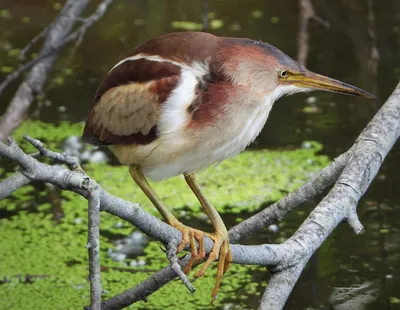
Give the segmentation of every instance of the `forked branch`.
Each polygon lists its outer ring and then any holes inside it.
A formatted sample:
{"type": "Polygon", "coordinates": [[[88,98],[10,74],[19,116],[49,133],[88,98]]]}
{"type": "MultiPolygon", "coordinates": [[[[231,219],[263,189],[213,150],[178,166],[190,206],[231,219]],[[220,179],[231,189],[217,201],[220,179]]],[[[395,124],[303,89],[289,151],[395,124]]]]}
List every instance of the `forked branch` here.
{"type": "Polygon", "coordinates": [[[22,57],[31,46],[44,36],[44,43],[37,57],[23,64],[13,72],[8,75],[0,84],[0,95],[9,84],[18,78],[24,72],[31,69],[29,73],[21,83],[2,118],[0,120],[0,141],[5,141],[18,126],[23,119],[33,101],[35,96],[41,92],[60,50],[69,43],[76,40],[80,41],[88,29],[98,20],[102,17],[113,0],[103,0],[94,13],[89,17],[84,19],[80,27],[75,31],[70,33],[79,17],[82,12],[88,4],[89,0],[68,0],[64,6],[56,20],[52,23],[29,43],[23,50],[22,57]]]}
{"type": "MultiPolygon", "coordinates": [[[[260,265],[268,267],[273,273],[260,304],[260,309],[281,309],[310,257],[341,221],[346,220],[358,234],[362,229],[356,213],[357,202],[367,189],[378,171],[385,157],[400,135],[400,83],[388,100],[359,137],[351,149],[291,194],[230,230],[230,238],[235,243],[259,231],[271,223],[279,220],[286,214],[307,200],[320,194],[333,185],[327,196],[323,199],[291,238],[280,244],[268,244],[252,246],[231,244],[233,263],[260,265]]],[[[54,158],[67,164],[70,169],[44,164],[34,157],[23,152],[11,138],[9,145],[0,143],[0,154],[16,162],[20,167],[20,171],[0,183],[0,198],[4,198],[19,188],[34,180],[48,182],[65,189],[73,191],[89,200],[90,210],[105,211],[127,221],[171,249],[171,240],[180,240],[181,236],[180,232],[144,211],[140,206],[111,195],[80,171],[74,170],[71,160],[60,154],[48,151],[40,142],[28,137],[24,137],[39,149],[41,155],[54,158]]],[[[171,265],[156,273],[135,287],[109,299],[101,305],[101,309],[120,309],[137,301],[142,300],[179,275],[190,291],[191,285],[176,268],[187,263],[189,256],[179,263],[171,254],[171,265]]],[[[98,271],[96,253],[91,254],[91,263],[93,268],[91,280],[93,289],[92,304],[98,304],[101,287],[98,271]]],[[[93,230],[89,229],[92,240],[88,244],[96,244],[97,233],[96,220],[94,220],[93,230]]],[[[204,245],[207,253],[211,250],[213,243],[207,237],[204,245]]]]}

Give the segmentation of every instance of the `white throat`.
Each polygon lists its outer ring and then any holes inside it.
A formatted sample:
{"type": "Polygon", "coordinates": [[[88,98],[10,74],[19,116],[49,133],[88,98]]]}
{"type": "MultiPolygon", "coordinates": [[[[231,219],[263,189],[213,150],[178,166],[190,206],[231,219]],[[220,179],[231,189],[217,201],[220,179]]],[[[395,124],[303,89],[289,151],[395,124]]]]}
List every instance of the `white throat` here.
{"type": "Polygon", "coordinates": [[[300,92],[306,92],[311,90],[309,89],[298,87],[294,85],[280,85],[272,92],[271,99],[271,104],[272,104],[277,100],[282,97],[287,95],[291,95],[300,92]]]}

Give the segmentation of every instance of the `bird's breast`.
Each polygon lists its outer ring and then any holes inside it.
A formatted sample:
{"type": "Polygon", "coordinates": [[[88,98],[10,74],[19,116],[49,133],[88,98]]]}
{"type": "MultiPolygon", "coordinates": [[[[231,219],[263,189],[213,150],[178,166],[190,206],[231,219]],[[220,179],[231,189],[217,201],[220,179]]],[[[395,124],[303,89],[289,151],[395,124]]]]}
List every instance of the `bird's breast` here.
{"type": "Polygon", "coordinates": [[[231,157],[244,150],[258,135],[262,129],[267,119],[272,106],[272,103],[268,96],[259,96],[245,90],[240,91],[236,90],[236,92],[232,92],[233,96],[221,109],[223,111],[209,123],[203,127],[198,128],[194,134],[199,142],[200,147],[204,152],[204,161],[210,164],[221,161],[229,157],[231,157]]]}
{"type": "Polygon", "coordinates": [[[263,127],[269,114],[272,104],[268,98],[251,92],[245,87],[241,88],[228,83],[216,83],[209,85],[206,93],[199,93],[198,89],[199,81],[192,73],[183,71],[181,79],[167,100],[163,103],[158,124],[159,130],[157,139],[148,145],[118,146],[113,148],[122,163],[128,164],[133,163],[140,164],[146,176],[154,180],[160,180],[184,173],[197,171],[219,162],[240,152],[255,139],[263,127]]]}

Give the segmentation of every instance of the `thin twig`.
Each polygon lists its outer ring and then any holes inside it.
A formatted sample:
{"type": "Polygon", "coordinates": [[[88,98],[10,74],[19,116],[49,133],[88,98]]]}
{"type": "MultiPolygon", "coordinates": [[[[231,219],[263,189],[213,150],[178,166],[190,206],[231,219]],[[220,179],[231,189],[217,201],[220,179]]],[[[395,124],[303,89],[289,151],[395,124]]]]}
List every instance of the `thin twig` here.
{"type": "Polygon", "coordinates": [[[238,224],[229,230],[229,239],[231,243],[236,243],[249,237],[259,232],[264,228],[271,224],[280,220],[289,212],[300,205],[321,194],[328,188],[333,185],[345,167],[351,155],[351,149],[341,155],[325,168],[316,174],[306,183],[302,185],[289,194],[258,213],[238,224]]]}
{"type": "Polygon", "coordinates": [[[0,95],[9,84],[20,76],[20,74],[27,70],[45,58],[49,56],[63,47],[67,44],[77,39],[81,39],[89,28],[99,19],[103,16],[108,6],[114,0],[104,0],[97,8],[95,12],[83,22],[83,24],[74,32],[61,41],[54,44],[51,47],[48,51],[38,56],[34,59],[22,65],[17,69],[13,72],[6,76],[4,80],[0,85],[0,95]]]}
{"type": "Polygon", "coordinates": [[[177,250],[177,245],[173,242],[172,242],[167,245],[167,257],[171,263],[171,267],[182,282],[189,291],[190,293],[194,293],[195,289],[184,272],[182,270],[178,262],[178,259],[176,254],[177,250]]]}
{"type": "Polygon", "coordinates": [[[208,9],[208,0],[202,0],[202,31],[207,31],[209,27],[208,9]]]}
{"type": "Polygon", "coordinates": [[[88,241],[87,246],[89,258],[89,268],[90,290],[91,291],[90,298],[90,310],[101,310],[101,298],[102,292],[100,264],[100,193],[99,188],[95,182],[91,180],[88,190],[90,194],[88,201],[88,241]]]}
{"type": "MultiPolygon", "coordinates": [[[[381,109],[361,134],[352,148],[351,157],[336,183],[329,193],[311,213],[305,221],[291,237],[281,244],[268,244],[252,246],[235,245],[231,246],[234,263],[268,266],[273,273],[272,278],[263,298],[269,300],[271,291],[277,299],[278,309],[282,308],[294,285],[301,271],[310,257],[321,245],[329,235],[343,220],[354,221],[356,214],[356,205],[361,196],[365,193],[387,154],[400,135],[400,82],[396,89],[381,109]],[[278,290],[281,295],[275,295],[278,290]],[[285,285],[281,286],[283,280],[285,285]]],[[[0,142],[0,155],[5,156],[17,162],[21,167],[21,173],[34,180],[48,182],[65,189],[69,189],[85,197],[90,200],[90,192],[85,185],[88,181],[88,177],[62,167],[47,165],[24,153],[12,139],[9,146],[0,142]]],[[[168,244],[172,240],[181,238],[181,232],[142,210],[139,205],[130,203],[120,198],[113,196],[98,186],[101,209],[131,223],[143,232],[164,244],[168,244]]],[[[133,288],[107,301],[103,304],[112,305],[112,309],[119,309],[139,300],[143,300],[152,293],[176,277],[175,271],[169,266],[133,288]]],[[[205,251],[209,253],[213,245],[212,241],[207,237],[204,241],[205,251]]],[[[182,264],[188,261],[189,254],[183,261],[177,263],[182,264]]],[[[247,236],[245,231],[242,236],[247,236]]]]}
{"type": "Polygon", "coordinates": [[[20,188],[29,184],[32,180],[30,179],[25,175],[20,172],[16,172],[11,176],[0,182],[0,200],[10,195],[15,191],[20,188]]]}
{"type": "MultiPolygon", "coordinates": [[[[42,46],[37,57],[41,60],[33,65],[30,71],[23,80],[16,91],[0,121],[0,141],[5,141],[18,126],[26,116],[29,108],[35,98],[35,95],[41,92],[56,60],[58,55],[57,53],[50,54],[46,57],[42,58],[43,55],[47,55],[49,51],[53,50],[53,46],[67,35],[72,30],[75,23],[73,16],[80,15],[90,0],[68,0],[64,5],[63,9],[48,30],[42,46]]],[[[17,77],[19,73],[14,71],[2,84],[0,93],[9,82],[17,77]]]]}
{"type": "Polygon", "coordinates": [[[139,268],[129,268],[123,267],[107,266],[101,265],[101,271],[107,271],[114,270],[123,272],[134,273],[153,273],[159,271],[159,269],[155,269],[139,268]]]}
{"type": "Polygon", "coordinates": [[[76,158],[68,156],[67,155],[56,152],[51,151],[46,148],[42,142],[29,136],[25,134],[24,134],[23,138],[34,146],[39,151],[42,156],[67,164],[71,170],[75,170],[80,168],[79,162],[78,162],[76,158]]]}
{"type": "Polygon", "coordinates": [[[52,24],[50,24],[31,40],[20,52],[19,57],[22,61],[23,60],[26,58],[26,55],[33,45],[35,44],[41,39],[46,36],[47,33],[52,24]]]}
{"type": "Polygon", "coordinates": [[[329,23],[318,16],[316,14],[312,4],[311,0],[299,0],[299,27],[297,40],[298,44],[298,49],[297,60],[300,64],[305,65],[308,57],[309,47],[309,36],[308,29],[309,21],[313,20],[317,22],[327,28],[329,27],[329,23]]]}

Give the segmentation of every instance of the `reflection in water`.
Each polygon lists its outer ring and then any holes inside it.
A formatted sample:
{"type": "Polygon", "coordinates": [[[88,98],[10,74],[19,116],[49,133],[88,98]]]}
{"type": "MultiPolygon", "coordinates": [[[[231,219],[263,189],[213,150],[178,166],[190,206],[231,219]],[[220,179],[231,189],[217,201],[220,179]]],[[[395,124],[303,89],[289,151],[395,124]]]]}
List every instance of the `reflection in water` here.
{"type": "MultiPolygon", "coordinates": [[[[323,143],[325,153],[333,158],[347,149],[396,85],[400,75],[400,0],[378,1],[334,1],[320,0],[312,2],[316,15],[329,24],[329,28],[323,27],[312,21],[308,23],[307,35],[308,39],[307,65],[311,70],[346,81],[379,95],[380,100],[375,105],[356,98],[316,92],[312,94],[313,100],[309,100],[305,95],[282,99],[275,105],[268,123],[252,148],[278,148],[299,147],[304,140],[314,140],[323,143]],[[312,110],[316,113],[303,113],[312,110]]],[[[389,155],[380,173],[360,205],[360,217],[367,230],[363,236],[355,236],[346,225],[341,225],[326,242],[311,261],[288,302],[287,309],[299,309],[309,307],[320,307],[338,309],[347,309],[352,305],[368,305],[368,309],[389,309],[395,307],[400,297],[398,287],[400,283],[400,209],[395,205],[400,205],[399,190],[400,150],[398,144],[389,155]]],[[[101,21],[91,30],[72,60],[67,55],[57,64],[52,81],[48,84],[45,96],[40,98],[35,108],[40,107],[37,117],[46,121],[55,122],[66,118],[74,122],[83,121],[91,106],[92,97],[100,80],[120,56],[139,43],[162,33],[180,30],[172,27],[174,21],[183,21],[201,25],[205,1],[169,0],[142,0],[138,1],[116,1],[101,21]]],[[[246,37],[261,39],[278,47],[292,57],[298,53],[299,5],[297,1],[232,0],[208,1],[208,19],[209,31],[219,35],[246,37]]],[[[2,8],[9,9],[10,15],[0,13],[0,68],[3,75],[18,64],[18,59],[12,56],[14,49],[22,47],[48,23],[56,13],[46,0],[2,0],[2,8]]],[[[286,226],[280,230],[291,232],[301,223],[297,214],[285,219],[286,226]]],[[[13,85],[2,97],[0,103],[0,114],[4,110],[15,89],[13,85]]],[[[249,303],[249,307],[256,307],[259,297],[255,296],[249,303]]],[[[261,236],[258,242],[265,242],[265,237],[275,239],[267,233],[261,236]]]]}
{"type": "Polygon", "coordinates": [[[362,310],[366,309],[368,305],[375,301],[377,298],[379,288],[376,282],[368,281],[359,285],[354,285],[350,287],[335,287],[329,299],[329,302],[334,310],[346,310],[350,309],[357,310],[362,310]]]}

